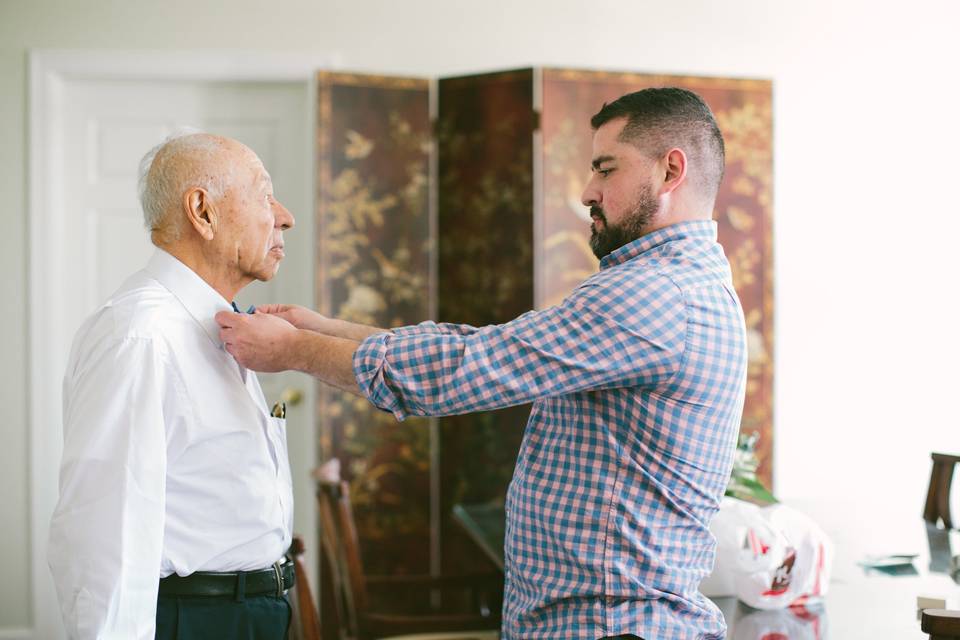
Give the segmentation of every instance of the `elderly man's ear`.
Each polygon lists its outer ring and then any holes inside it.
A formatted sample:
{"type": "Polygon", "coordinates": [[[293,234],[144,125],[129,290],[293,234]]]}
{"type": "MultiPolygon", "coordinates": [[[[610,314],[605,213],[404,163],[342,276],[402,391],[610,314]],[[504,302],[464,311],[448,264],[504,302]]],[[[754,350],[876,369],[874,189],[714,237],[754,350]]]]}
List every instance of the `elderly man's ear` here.
{"type": "Polygon", "coordinates": [[[183,202],[186,215],[188,220],[202,238],[209,241],[214,237],[218,222],[216,209],[208,193],[203,188],[192,188],[185,193],[183,202]]]}

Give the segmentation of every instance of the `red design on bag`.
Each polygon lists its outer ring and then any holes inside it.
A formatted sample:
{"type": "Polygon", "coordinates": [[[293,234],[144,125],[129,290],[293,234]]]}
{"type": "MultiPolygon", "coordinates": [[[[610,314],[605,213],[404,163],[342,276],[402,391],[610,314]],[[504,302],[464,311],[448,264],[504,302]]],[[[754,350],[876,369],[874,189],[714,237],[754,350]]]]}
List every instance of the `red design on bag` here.
{"type": "Polygon", "coordinates": [[[792,548],[788,548],[783,563],[776,570],[770,589],[762,593],[763,596],[771,596],[780,595],[786,592],[790,585],[792,578],[792,571],[796,558],[796,551],[792,548]]]}

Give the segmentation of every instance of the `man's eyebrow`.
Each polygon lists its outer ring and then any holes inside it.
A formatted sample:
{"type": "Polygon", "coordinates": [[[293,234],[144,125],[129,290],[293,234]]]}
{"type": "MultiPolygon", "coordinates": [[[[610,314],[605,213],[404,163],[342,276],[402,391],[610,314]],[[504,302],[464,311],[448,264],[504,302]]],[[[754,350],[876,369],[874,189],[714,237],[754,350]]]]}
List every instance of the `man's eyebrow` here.
{"type": "Polygon", "coordinates": [[[593,158],[591,165],[593,170],[597,170],[602,163],[611,161],[615,160],[614,156],[610,155],[604,155],[596,157],[594,160],[593,158]]]}

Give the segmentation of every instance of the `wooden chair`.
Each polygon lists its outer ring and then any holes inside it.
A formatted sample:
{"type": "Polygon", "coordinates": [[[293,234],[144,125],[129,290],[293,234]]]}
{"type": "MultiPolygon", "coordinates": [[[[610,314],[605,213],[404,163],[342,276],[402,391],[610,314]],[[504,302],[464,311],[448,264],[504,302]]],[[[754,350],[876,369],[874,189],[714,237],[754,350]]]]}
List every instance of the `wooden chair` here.
{"type": "Polygon", "coordinates": [[[937,524],[938,520],[942,520],[945,528],[949,529],[954,527],[950,512],[949,496],[955,467],[960,460],[960,456],[937,453],[932,453],[933,466],[923,516],[927,522],[937,524]]]}
{"type": "Polygon", "coordinates": [[[498,630],[500,626],[500,601],[486,601],[485,594],[500,592],[503,579],[501,574],[446,577],[416,576],[369,576],[364,574],[350,501],[349,485],[343,480],[319,480],[317,486],[323,558],[320,572],[326,574],[321,579],[321,628],[325,638],[340,640],[366,640],[404,634],[445,633],[498,630]],[[371,611],[369,591],[377,591],[407,595],[413,590],[422,593],[427,603],[432,592],[439,592],[443,601],[444,595],[454,589],[472,591],[475,613],[452,612],[441,610],[419,615],[371,611]]]}
{"type": "Polygon", "coordinates": [[[320,625],[318,617],[317,606],[308,580],[304,557],[305,548],[301,537],[294,535],[292,543],[290,553],[294,563],[295,581],[294,593],[289,595],[292,611],[291,623],[288,636],[289,640],[321,640],[320,625]]]}

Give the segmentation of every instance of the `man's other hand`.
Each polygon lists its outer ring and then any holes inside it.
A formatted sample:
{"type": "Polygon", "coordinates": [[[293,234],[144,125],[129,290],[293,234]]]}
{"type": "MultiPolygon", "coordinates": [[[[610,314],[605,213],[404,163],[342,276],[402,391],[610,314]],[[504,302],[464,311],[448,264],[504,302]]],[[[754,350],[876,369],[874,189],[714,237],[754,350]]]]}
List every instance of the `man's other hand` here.
{"type": "Polygon", "coordinates": [[[298,329],[279,314],[262,313],[248,314],[240,314],[228,311],[221,311],[216,314],[215,319],[220,326],[220,338],[228,352],[243,366],[254,371],[263,372],[277,372],[296,368],[296,360],[297,351],[295,343],[299,333],[298,329]]]}
{"type": "Polygon", "coordinates": [[[326,329],[330,319],[323,315],[305,307],[287,304],[271,304],[267,305],[261,305],[256,308],[257,313],[274,315],[282,318],[297,328],[323,333],[327,333],[326,329]]]}

